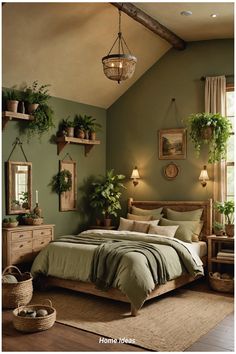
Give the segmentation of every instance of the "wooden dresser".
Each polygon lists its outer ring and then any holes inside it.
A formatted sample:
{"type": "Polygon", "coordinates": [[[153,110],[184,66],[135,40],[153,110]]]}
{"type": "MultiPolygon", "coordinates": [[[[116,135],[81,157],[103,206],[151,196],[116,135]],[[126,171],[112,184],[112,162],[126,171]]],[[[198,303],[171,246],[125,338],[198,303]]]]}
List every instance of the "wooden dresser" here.
{"type": "Polygon", "coordinates": [[[7,266],[21,263],[30,262],[34,260],[34,259],[41,249],[45,247],[54,237],[54,225],[50,224],[44,224],[36,226],[20,226],[12,228],[2,228],[2,236],[3,240],[2,242],[3,264],[3,269],[7,266]]]}

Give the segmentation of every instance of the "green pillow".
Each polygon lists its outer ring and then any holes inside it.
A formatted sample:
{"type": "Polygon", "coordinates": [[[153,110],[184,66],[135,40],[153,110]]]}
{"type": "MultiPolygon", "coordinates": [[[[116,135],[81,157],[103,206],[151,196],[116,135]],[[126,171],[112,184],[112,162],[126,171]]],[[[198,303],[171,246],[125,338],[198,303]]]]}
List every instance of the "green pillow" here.
{"type": "Polygon", "coordinates": [[[178,221],[170,220],[163,218],[162,218],[159,223],[158,225],[163,226],[173,226],[178,225],[179,227],[176,232],[174,237],[180,240],[185,242],[192,243],[192,240],[193,236],[198,235],[200,234],[203,223],[198,221],[178,221]]]}
{"type": "Polygon", "coordinates": [[[200,221],[203,211],[203,209],[198,209],[190,211],[181,212],[177,211],[167,208],[167,219],[171,220],[182,221],[200,221]]]}
{"type": "Polygon", "coordinates": [[[148,215],[152,216],[153,219],[160,219],[162,217],[161,213],[163,209],[164,208],[152,209],[144,209],[138,208],[134,206],[132,206],[132,214],[137,215],[148,215]]]}

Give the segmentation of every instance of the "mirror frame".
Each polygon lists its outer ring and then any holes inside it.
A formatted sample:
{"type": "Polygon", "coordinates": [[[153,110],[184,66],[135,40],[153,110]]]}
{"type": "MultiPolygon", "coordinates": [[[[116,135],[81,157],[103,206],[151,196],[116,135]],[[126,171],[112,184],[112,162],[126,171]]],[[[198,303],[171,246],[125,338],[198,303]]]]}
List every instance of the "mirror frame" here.
{"type": "Polygon", "coordinates": [[[6,205],[7,213],[8,215],[17,214],[22,214],[29,213],[32,209],[32,164],[33,163],[29,162],[28,162],[6,161],[6,172],[7,170],[6,177],[6,193],[7,191],[6,200],[6,205]],[[12,192],[13,194],[12,187],[12,166],[13,166],[16,165],[29,166],[28,181],[28,200],[29,208],[25,209],[12,209],[11,203],[12,199],[12,192]]]}

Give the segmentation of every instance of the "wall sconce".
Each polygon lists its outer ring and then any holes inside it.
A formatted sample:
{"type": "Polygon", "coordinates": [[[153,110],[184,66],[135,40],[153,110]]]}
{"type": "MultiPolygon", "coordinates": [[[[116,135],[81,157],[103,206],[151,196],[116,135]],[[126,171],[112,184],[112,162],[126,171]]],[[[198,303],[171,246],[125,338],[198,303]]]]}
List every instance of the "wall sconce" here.
{"type": "Polygon", "coordinates": [[[131,177],[130,177],[133,181],[134,186],[135,186],[139,183],[138,179],[140,179],[139,171],[138,170],[136,166],[135,167],[132,172],[131,177]]]}
{"type": "Polygon", "coordinates": [[[204,165],[203,170],[202,169],[199,177],[200,182],[201,180],[202,187],[206,187],[207,183],[206,181],[210,180],[209,179],[209,178],[206,165],[204,165]]]}

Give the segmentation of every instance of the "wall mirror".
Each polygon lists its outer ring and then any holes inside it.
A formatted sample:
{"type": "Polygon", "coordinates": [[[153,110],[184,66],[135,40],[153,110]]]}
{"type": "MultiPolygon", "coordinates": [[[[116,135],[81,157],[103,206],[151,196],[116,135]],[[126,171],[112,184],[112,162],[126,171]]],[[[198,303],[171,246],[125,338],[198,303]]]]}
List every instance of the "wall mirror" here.
{"type": "Polygon", "coordinates": [[[7,188],[7,196],[6,200],[7,204],[7,214],[17,214],[28,213],[32,208],[32,162],[25,162],[7,161],[6,164],[7,173],[6,174],[7,178],[6,182],[7,188]]]}

